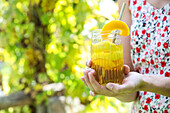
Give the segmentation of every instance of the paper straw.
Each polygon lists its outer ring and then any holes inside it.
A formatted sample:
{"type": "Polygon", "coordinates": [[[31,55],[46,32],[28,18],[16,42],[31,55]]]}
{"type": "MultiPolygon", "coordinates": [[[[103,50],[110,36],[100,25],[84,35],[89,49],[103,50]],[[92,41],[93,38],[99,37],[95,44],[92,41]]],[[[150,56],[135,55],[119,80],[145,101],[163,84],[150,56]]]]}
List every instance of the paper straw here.
{"type": "Polygon", "coordinates": [[[119,17],[118,21],[119,20],[123,19],[122,18],[122,17],[126,4],[127,3],[123,2],[123,5],[122,5],[119,17]]]}

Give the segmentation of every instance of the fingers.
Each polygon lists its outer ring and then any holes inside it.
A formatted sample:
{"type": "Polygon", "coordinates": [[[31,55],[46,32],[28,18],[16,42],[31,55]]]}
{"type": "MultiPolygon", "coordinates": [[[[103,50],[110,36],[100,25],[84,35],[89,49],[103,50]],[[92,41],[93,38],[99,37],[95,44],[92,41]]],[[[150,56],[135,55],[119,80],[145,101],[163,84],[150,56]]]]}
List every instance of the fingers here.
{"type": "Polygon", "coordinates": [[[101,90],[101,86],[95,79],[92,73],[89,73],[89,79],[91,84],[94,89],[98,91],[99,90],[101,90]]]}
{"type": "Polygon", "coordinates": [[[130,71],[130,69],[128,65],[125,65],[123,66],[124,70],[124,74],[127,75],[130,71]]]}
{"type": "Polygon", "coordinates": [[[90,91],[90,95],[92,96],[96,96],[98,94],[92,91],[90,91]]]}
{"type": "Polygon", "coordinates": [[[85,78],[83,77],[79,78],[82,80],[84,84],[88,87],[86,81],[85,83],[85,78]]]}
{"type": "Polygon", "coordinates": [[[92,64],[91,60],[87,60],[89,61],[86,61],[86,66],[91,67],[92,64]]]}
{"type": "MultiPolygon", "coordinates": [[[[92,91],[90,91],[90,95],[92,96],[96,96],[98,94],[92,91]]],[[[85,79],[84,77],[81,77],[81,79],[88,88],[87,82],[86,84],[85,79]]]]}
{"type": "Polygon", "coordinates": [[[87,70],[86,68],[84,72],[83,70],[84,78],[85,82],[87,86],[88,87],[94,92],[95,92],[94,88],[93,88],[89,79],[90,74],[92,77],[95,72],[93,69],[89,68],[87,70]]]}
{"type": "Polygon", "coordinates": [[[89,73],[89,78],[91,85],[94,89],[93,93],[94,92],[98,94],[108,96],[112,96],[110,95],[114,96],[110,90],[109,90],[104,86],[99,84],[95,79],[93,75],[94,74],[89,73]]]}
{"type": "Polygon", "coordinates": [[[88,68],[84,70],[83,73],[85,80],[89,80],[88,73],[94,69],[88,68]]]}
{"type": "MultiPolygon", "coordinates": [[[[86,84],[88,88],[90,88],[91,91],[100,95],[102,95],[109,96],[107,95],[111,96],[112,92],[105,87],[106,86],[101,85],[96,81],[94,76],[95,74],[95,70],[94,70],[90,68],[88,69],[86,69],[83,73],[84,75],[84,79],[83,77],[81,78],[85,84],[86,84]]],[[[92,92],[91,95],[94,95],[92,92]]]]}
{"type": "MultiPolygon", "coordinates": [[[[91,91],[89,92],[91,96],[96,96],[98,94],[92,91],[91,91]]],[[[84,77],[81,77],[81,79],[87,87],[88,87],[85,81],[84,77]]]]}

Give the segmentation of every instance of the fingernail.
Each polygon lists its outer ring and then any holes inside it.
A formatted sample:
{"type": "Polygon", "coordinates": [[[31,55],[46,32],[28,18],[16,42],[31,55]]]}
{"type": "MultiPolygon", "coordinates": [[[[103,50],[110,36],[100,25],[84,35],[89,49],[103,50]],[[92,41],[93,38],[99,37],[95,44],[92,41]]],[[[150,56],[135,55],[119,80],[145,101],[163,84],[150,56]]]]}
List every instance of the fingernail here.
{"type": "Polygon", "coordinates": [[[91,76],[94,74],[91,72],[89,72],[88,75],[91,76]]]}
{"type": "Polygon", "coordinates": [[[91,92],[91,95],[94,96],[94,92],[91,92]]]}
{"type": "Polygon", "coordinates": [[[89,61],[87,61],[86,64],[89,68],[89,61]]]}
{"type": "Polygon", "coordinates": [[[83,79],[84,77],[79,78],[83,81],[83,79]]]}
{"type": "Polygon", "coordinates": [[[91,78],[92,80],[92,73],[91,72],[88,74],[90,80],[91,78]]]}
{"type": "Polygon", "coordinates": [[[108,89],[113,90],[113,86],[111,84],[107,84],[106,86],[108,89]]]}
{"type": "Polygon", "coordinates": [[[87,79],[88,79],[88,75],[84,74],[84,78],[87,79]]]}

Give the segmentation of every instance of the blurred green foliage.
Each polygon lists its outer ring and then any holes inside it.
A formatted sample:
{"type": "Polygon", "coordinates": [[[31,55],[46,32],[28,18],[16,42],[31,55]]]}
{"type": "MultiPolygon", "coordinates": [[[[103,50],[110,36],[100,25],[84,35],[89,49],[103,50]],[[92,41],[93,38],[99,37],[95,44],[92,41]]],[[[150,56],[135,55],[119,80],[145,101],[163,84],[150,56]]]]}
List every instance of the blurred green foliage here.
{"type": "MultiPolygon", "coordinates": [[[[98,23],[96,25],[92,26],[89,30],[100,28],[104,23],[107,19],[105,17],[101,16],[96,13],[99,9],[99,0],[0,0],[0,61],[4,63],[3,67],[0,72],[1,73],[0,78],[2,77],[2,85],[3,91],[7,94],[13,93],[20,90],[24,90],[25,93],[30,94],[33,99],[35,99],[35,103],[39,104],[42,102],[47,100],[47,96],[53,95],[51,92],[38,92],[42,91],[42,87],[47,84],[55,82],[61,82],[65,84],[66,90],[65,97],[77,98],[80,100],[80,104],[87,106],[82,110],[77,112],[91,113],[107,112],[110,110],[117,112],[126,112],[127,110],[124,104],[114,98],[110,98],[101,96],[91,97],[89,94],[89,90],[83,83],[80,79],[82,75],[82,71],[85,67],[85,61],[90,57],[90,53],[89,48],[90,42],[86,35],[81,35],[84,29],[84,25],[91,22],[92,19],[98,23]]],[[[8,110],[0,111],[0,113],[22,113],[32,113],[28,105],[23,107],[13,108],[9,108],[8,110]]]]}

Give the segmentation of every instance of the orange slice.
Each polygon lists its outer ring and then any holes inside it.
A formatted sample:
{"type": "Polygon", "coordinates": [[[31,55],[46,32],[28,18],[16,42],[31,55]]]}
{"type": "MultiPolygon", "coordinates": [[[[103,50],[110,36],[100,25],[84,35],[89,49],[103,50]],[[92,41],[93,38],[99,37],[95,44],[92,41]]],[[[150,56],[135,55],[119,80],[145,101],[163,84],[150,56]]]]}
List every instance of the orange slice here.
{"type": "Polygon", "coordinates": [[[110,33],[114,30],[120,30],[120,32],[121,30],[120,35],[124,36],[128,36],[130,32],[128,27],[126,23],[122,21],[118,20],[113,20],[109,22],[110,23],[105,24],[103,28],[102,27],[102,32],[106,33],[105,34],[104,36],[102,33],[102,37],[105,38],[109,37],[108,36],[108,33],[110,33]]]}

